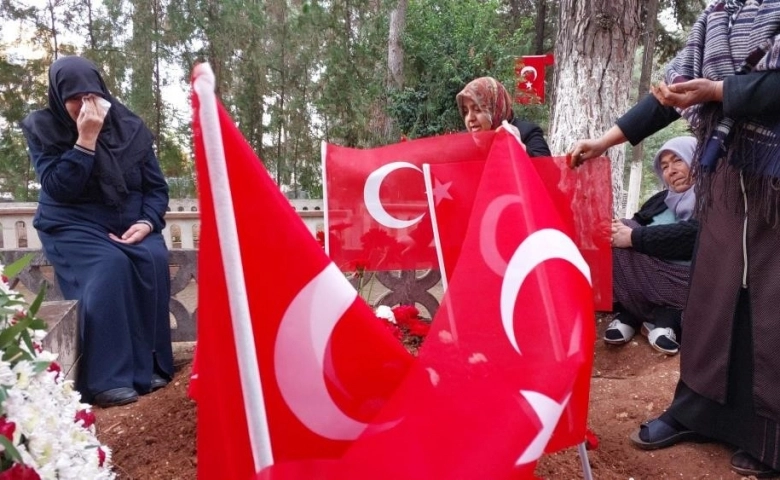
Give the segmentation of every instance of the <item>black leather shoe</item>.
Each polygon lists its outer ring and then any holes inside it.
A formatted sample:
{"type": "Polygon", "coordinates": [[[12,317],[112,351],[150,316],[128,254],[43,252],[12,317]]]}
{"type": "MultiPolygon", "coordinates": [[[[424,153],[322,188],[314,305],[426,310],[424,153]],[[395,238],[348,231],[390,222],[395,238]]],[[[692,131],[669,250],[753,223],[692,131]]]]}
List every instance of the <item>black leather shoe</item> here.
{"type": "Polygon", "coordinates": [[[152,392],[160,389],[166,386],[169,382],[168,380],[158,374],[154,373],[152,376],[150,388],[152,392]]]}
{"type": "Polygon", "coordinates": [[[138,394],[134,389],[127,387],[120,387],[101,392],[95,395],[93,402],[94,405],[104,408],[129,404],[138,400],[138,394]]]}

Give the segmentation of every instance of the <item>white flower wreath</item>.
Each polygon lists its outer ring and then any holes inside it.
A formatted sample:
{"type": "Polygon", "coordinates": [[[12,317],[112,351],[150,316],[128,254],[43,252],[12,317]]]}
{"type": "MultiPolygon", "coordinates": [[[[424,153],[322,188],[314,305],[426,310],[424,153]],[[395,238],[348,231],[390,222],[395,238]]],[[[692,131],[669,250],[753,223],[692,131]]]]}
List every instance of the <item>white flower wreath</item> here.
{"type": "Polygon", "coordinates": [[[82,403],[80,395],[74,388],[72,381],[66,379],[56,361],[56,354],[43,350],[42,341],[45,335],[45,323],[35,315],[43,297],[43,291],[29,306],[23,296],[9,287],[6,275],[13,276],[30,260],[26,258],[6,267],[0,266],[3,276],[0,282],[0,405],[0,478],[77,480],[86,479],[104,480],[116,478],[111,468],[111,453],[109,448],[99,443],[95,431],[95,417],[90,405],[82,403]]]}

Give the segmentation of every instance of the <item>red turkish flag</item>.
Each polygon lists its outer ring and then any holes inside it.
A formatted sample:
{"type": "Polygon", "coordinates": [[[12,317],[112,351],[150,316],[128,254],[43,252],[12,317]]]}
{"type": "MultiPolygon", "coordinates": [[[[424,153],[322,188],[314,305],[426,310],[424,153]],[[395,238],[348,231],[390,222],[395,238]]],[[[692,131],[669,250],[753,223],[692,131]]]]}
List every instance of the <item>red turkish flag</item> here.
{"type": "Polygon", "coordinates": [[[413,359],[381,323],[336,266],[329,260],[214,96],[214,77],[207,64],[200,64],[193,72],[194,143],[201,208],[201,232],[199,256],[198,341],[197,346],[198,478],[251,478],[261,469],[275,463],[312,458],[338,458],[365,429],[403,379],[413,359]]]}
{"type": "Polygon", "coordinates": [[[553,64],[554,58],[552,54],[545,55],[534,55],[526,56],[516,59],[515,64],[515,72],[517,80],[516,89],[515,102],[522,104],[541,104],[545,103],[545,67],[553,64]]]}
{"type": "MultiPolygon", "coordinates": [[[[594,303],[597,310],[610,311],[612,307],[612,259],[609,232],[611,221],[611,195],[601,194],[610,183],[610,163],[606,157],[594,159],[576,169],[570,169],[566,157],[538,157],[529,159],[541,180],[563,223],[562,231],[572,238],[591,269],[594,303]]],[[[428,170],[429,207],[437,246],[441,256],[439,262],[445,283],[450,279],[459,256],[485,162],[460,162],[425,165],[424,170],[428,170]]]]}
{"type": "Polygon", "coordinates": [[[536,462],[544,452],[584,442],[588,394],[595,331],[588,268],[571,239],[562,232],[563,224],[531,162],[511,135],[499,132],[490,151],[468,225],[462,253],[444,299],[410,374],[373,422],[366,435],[353,444],[339,463],[320,464],[329,473],[307,477],[314,467],[310,461],[264,473],[263,479],[329,478],[342,480],[419,478],[426,479],[487,478],[493,480],[533,478],[536,462]],[[291,470],[301,468],[299,476],[291,470]]]}
{"type": "Polygon", "coordinates": [[[480,132],[475,134],[467,133],[420,139],[372,149],[355,149],[325,144],[323,156],[326,246],[329,255],[342,270],[351,270],[356,262],[362,262],[367,270],[411,270],[435,267],[437,263],[426,199],[422,168],[423,163],[453,162],[475,160],[484,160],[494,138],[494,132],[480,132]]]}
{"type": "Polygon", "coordinates": [[[489,153],[478,188],[459,259],[441,305],[412,372],[373,424],[387,426],[392,419],[400,419],[398,423],[354,444],[344,457],[345,478],[361,478],[353,472],[362,472],[365,478],[486,478],[495,479],[532,478],[537,459],[542,453],[584,442],[595,326],[588,268],[572,240],[564,233],[565,227],[531,161],[511,135],[498,132],[489,153]]]}

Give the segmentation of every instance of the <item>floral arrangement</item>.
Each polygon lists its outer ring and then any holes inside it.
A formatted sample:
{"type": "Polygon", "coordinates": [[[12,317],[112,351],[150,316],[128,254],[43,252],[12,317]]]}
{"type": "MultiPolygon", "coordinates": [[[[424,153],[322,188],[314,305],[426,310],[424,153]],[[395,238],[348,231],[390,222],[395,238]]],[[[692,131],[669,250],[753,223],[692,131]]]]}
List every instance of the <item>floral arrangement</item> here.
{"type": "Polygon", "coordinates": [[[415,354],[430,330],[430,321],[421,317],[419,311],[415,306],[407,305],[399,305],[392,308],[384,305],[380,305],[375,309],[375,314],[379,320],[383,321],[387,328],[389,328],[396,338],[400,340],[408,350],[415,354]]]}
{"type": "Polygon", "coordinates": [[[115,477],[110,467],[111,451],[97,440],[95,432],[95,416],[89,405],[81,403],[79,394],[55,361],[56,355],[43,349],[41,342],[45,335],[45,324],[36,314],[43,298],[43,292],[29,305],[21,295],[9,287],[7,277],[16,275],[30,259],[26,258],[5,267],[0,265],[3,275],[0,281],[0,407],[0,480],[81,479],[111,479],[115,477]]]}

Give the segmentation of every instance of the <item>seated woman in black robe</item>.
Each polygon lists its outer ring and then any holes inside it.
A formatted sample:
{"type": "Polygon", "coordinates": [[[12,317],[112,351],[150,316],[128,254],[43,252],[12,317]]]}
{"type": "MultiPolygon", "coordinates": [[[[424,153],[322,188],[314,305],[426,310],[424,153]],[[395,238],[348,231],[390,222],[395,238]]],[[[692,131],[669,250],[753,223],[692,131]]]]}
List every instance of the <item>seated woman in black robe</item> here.
{"type": "Polygon", "coordinates": [[[691,173],[691,166],[697,143],[694,137],[676,137],[666,142],[655,156],[653,167],[665,189],[650,198],[630,220],[614,221],[612,229],[613,261],[613,299],[617,313],[605,332],[604,341],[610,344],[621,345],[627,343],[641,327],[653,348],[667,354],[677,354],[681,333],[681,315],[688,293],[691,260],[699,223],[692,217],[695,209],[695,190],[691,173]]]}
{"type": "Polygon", "coordinates": [[[96,66],[82,57],[70,56],[54,61],[49,70],[48,107],[32,113],[21,123],[41,189],[38,208],[33,223],[39,234],[46,256],[54,267],[58,283],[66,299],[78,300],[80,345],[80,359],[76,385],[86,401],[105,407],[133,402],[142,394],[166,386],[173,373],[169,312],[170,284],[167,249],[162,234],[168,201],[168,187],[153,149],[153,136],[141,119],[110,95],[96,66]]]}

